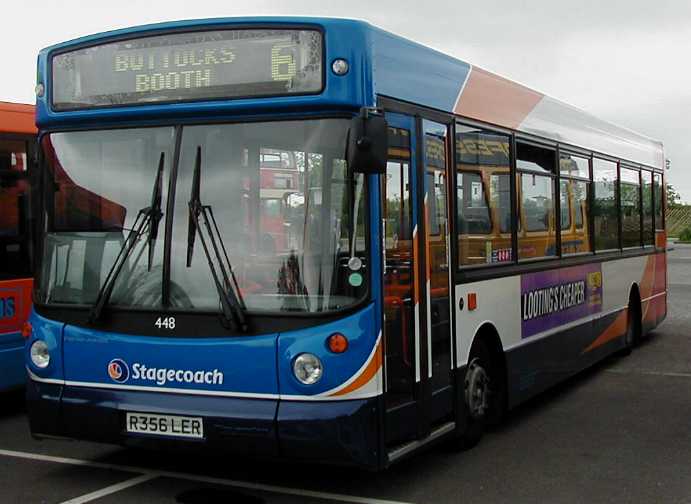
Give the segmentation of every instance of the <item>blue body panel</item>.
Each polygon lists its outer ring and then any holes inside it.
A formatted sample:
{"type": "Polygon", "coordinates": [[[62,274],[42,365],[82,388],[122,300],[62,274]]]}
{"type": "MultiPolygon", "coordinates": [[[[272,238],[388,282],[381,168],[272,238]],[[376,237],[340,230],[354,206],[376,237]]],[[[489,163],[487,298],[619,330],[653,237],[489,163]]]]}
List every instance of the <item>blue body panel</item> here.
{"type": "Polygon", "coordinates": [[[374,92],[378,95],[382,95],[449,112],[453,111],[461,89],[470,72],[469,64],[422,45],[385,31],[373,27],[372,31],[373,55],[375,60],[373,81],[375,86],[374,92]]]}
{"type": "Polygon", "coordinates": [[[48,319],[39,315],[33,310],[32,310],[29,320],[32,326],[32,335],[27,341],[25,347],[25,362],[30,372],[35,374],[46,380],[64,380],[63,355],[62,332],[65,324],[61,322],[48,319]],[[45,341],[48,347],[51,358],[48,367],[44,369],[40,369],[33,365],[30,357],[29,350],[33,342],[39,339],[45,341]]]}
{"type": "Polygon", "coordinates": [[[277,359],[278,365],[280,390],[281,396],[298,395],[315,395],[333,389],[347,381],[366,361],[373,349],[377,336],[374,311],[374,305],[370,305],[362,311],[337,321],[307,329],[282,333],[279,338],[277,359]],[[324,366],[324,373],[319,382],[313,385],[302,385],[295,377],[292,370],[293,359],[303,352],[309,352],[319,356],[324,366]],[[336,332],[340,332],[348,338],[349,343],[348,350],[341,354],[334,354],[327,349],[327,337],[336,332]]]}
{"type": "Polygon", "coordinates": [[[0,334],[0,391],[21,386],[24,384],[26,377],[23,358],[24,341],[20,332],[11,332],[9,333],[0,334]]]}
{"type": "Polygon", "coordinates": [[[64,330],[63,347],[65,381],[93,384],[103,384],[125,388],[142,387],[149,389],[185,390],[215,393],[230,392],[240,394],[277,395],[278,389],[276,375],[276,334],[246,337],[172,338],[137,336],[91,330],[67,325],[64,330]],[[127,377],[116,379],[109,375],[109,364],[115,359],[119,359],[127,377]],[[197,375],[192,383],[176,371],[191,372],[197,375]],[[199,373],[204,373],[203,382],[198,381],[199,373]],[[167,371],[175,371],[171,377],[167,371]]]}

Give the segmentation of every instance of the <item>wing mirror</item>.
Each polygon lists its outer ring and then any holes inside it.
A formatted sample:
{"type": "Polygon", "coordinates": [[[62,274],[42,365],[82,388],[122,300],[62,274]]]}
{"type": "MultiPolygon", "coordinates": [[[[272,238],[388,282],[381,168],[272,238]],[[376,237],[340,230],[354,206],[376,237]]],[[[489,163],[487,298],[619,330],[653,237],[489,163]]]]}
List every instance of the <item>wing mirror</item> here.
{"type": "Polygon", "coordinates": [[[358,116],[352,119],[348,137],[346,159],[353,172],[367,174],[380,174],[385,173],[386,169],[388,149],[388,127],[382,111],[377,109],[363,107],[358,116]]]}

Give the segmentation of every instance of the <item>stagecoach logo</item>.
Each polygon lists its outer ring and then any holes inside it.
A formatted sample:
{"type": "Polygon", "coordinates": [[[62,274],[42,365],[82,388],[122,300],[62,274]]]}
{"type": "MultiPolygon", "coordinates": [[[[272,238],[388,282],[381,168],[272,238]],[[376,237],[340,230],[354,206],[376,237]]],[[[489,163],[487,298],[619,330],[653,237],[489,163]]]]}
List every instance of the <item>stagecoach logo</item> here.
{"type": "Polygon", "coordinates": [[[112,380],[118,383],[125,383],[129,378],[129,370],[128,366],[124,360],[120,359],[112,359],[108,365],[108,374],[112,380]]]}
{"type": "Polygon", "coordinates": [[[147,365],[137,362],[133,363],[130,372],[130,367],[123,359],[117,358],[110,361],[107,367],[109,377],[116,383],[122,384],[131,379],[136,382],[149,382],[154,383],[159,386],[164,386],[171,383],[180,384],[222,385],[224,380],[224,374],[217,369],[209,370],[191,370],[164,368],[148,367],[147,365]]]}

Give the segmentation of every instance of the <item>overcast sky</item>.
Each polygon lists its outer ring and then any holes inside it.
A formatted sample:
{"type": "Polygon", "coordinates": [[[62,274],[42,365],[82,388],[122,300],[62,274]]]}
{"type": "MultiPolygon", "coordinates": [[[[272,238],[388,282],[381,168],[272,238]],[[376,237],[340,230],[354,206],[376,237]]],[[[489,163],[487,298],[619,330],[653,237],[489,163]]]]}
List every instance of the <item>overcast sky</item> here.
{"type": "Polygon", "coordinates": [[[691,145],[687,131],[691,113],[691,0],[586,0],[563,2],[559,0],[477,0],[429,1],[341,0],[337,2],[305,0],[284,2],[265,0],[212,0],[22,1],[8,0],[3,8],[3,20],[0,39],[5,65],[0,77],[0,100],[33,103],[36,54],[40,48],[83,35],[129,26],[169,20],[244,15],[297,15],[351,17],[359,18],[520,82],[604,118],[663,141],[672,168],[667,177],[687,202],[691,202],[691,145]]]}

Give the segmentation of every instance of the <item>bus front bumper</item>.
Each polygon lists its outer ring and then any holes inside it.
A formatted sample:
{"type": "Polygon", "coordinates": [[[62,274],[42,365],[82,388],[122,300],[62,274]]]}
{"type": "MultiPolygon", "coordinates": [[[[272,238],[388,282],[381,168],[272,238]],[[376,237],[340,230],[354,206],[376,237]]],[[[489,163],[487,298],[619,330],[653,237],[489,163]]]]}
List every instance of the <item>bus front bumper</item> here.
{"type": "Polygon", "coordinates": [[[271,458],[343,465],[353,465],[371,469],[378,468],[378,433],[377,398],[345,401],[301,401],[195,396],[161,393],[89,388],[39,382],[30,379],[27,385],[27,403],[31,432],[37,438],[61,437],[154,449],[231,453],[260,458],[271,458]],[[185,439],[156,435],[127,433],[125,426],[127,412],[144,413],[202,418],[204,437],[200,439],[185,439]]]}

